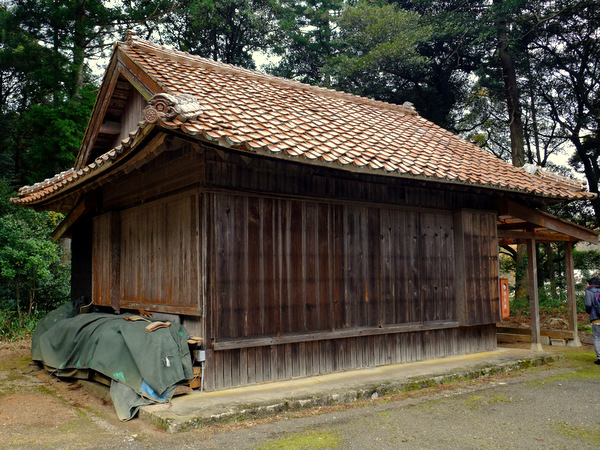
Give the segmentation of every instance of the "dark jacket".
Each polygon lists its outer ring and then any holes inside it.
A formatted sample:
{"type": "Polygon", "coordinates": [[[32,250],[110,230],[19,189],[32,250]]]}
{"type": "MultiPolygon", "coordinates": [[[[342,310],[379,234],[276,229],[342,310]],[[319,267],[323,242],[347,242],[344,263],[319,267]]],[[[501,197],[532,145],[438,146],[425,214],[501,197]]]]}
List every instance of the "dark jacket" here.
{"type": "Polygon", "coordinates": [[[584,300],[586,311],[590,316],[590,321],[600,319],[600,316],[596,310],[593,306],[593,301],[596,296],[596,294],[600,292],[600,286],[591,286],[585,290],[585,295],[584,300]]]}

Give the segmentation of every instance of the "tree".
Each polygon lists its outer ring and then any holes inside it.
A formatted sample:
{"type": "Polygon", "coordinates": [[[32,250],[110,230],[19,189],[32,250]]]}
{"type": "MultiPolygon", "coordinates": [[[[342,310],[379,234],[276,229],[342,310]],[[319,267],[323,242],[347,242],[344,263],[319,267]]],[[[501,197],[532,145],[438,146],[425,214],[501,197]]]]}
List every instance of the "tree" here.
{"type": "MultiPolygon", "coordinates": [[[[600,5],[594,1],[584,1],[574,2],[556,2],[554,14],[555,20],[544,22],[540,27],[542,31],[532,45],[536,62],[539,68],[536,79],[545,105],[548,109],[550,117],[560,126],[560,137],[566,140],[573,146],[575,153],[570,162],[573,167],[585,175],[591,192],[598,193],[600,174],[598,163],[600,152],[598,137],[600,128],[600,23],[600,5]]],[[[600,198],[591,201],[596,216],[596,226],[600,226],[600,198]]]]}
{"type": "Polygon", "coordinates": [[[61,263],[62,247],[49,240],[50,234],[62,218],[59,214],[49,212],[41,213],[13,206],[8,204],[9,190],[6,183],[0,183],[0,303],[3,308],[15,312],[20,319],[25,315],[29,316],[36,310],[47,311],[69,299],[69,266],[61,263]]]}
{"type": "Polygon", "coordinates": [[[336,22],[345,4],[343,0],[306,1],[290,0],[280,0],[275,7],[275,15],[278,27],[273,52],[281,59],[275,64],[271,64],[266,70],[275,75],[297,80],[306,83],[327,86],[331,84],[330,74],[326,68],[327,62],[335,53],[336,22]]]}
{"type": "Polygon", "coordinates": [[[162,30],[162,37],[166,43],[171,44],[184,51],[214,60],[249,68],[254,68],[253,52],[266,51],[268,47],[268,39],[272,32],[272,11],[270,3],[266,0],[193,0],[182,2],[182,8],[172,11],[168,19],[169,25],[162,30]]]}
{"type": "Polygon", "coordinates": [[[431,31],[429,27],[421,25],[417,14],[402,10],[393,5],[378,5],[362,3],[354,7],[347,7],[338,20],[339,34],[336,40],[338,48],[336,56],[330,58],[327,65],[332,76],[332,84],[338,88],[392,103],[402,103],[408,100],[415,100],[426,87],[425,83],[418,81],[426,78],[430,61],[419,53],[418,44],[431,36],[431,31]]]}

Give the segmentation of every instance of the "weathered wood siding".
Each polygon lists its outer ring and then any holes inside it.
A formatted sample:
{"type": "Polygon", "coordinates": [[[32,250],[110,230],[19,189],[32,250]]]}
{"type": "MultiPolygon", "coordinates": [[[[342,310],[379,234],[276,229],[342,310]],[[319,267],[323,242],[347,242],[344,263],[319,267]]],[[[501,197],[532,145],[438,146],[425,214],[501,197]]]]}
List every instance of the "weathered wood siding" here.
{"type": "Polygon", "coordinates": [[[491,199],[485,192],[459,187],[347,172],[249,156],[173,139],[156,148],[157,155],[125,177],[116,179],[101,190],[103,214],[94,220],[94,297],[97,304],[131,308],[138,307],[184,315],[183,321],[193,333],[204,337],[207,349],[206,386],[208,390],[249,383],[491,349],[496,346],[494,325],[498,315],[498,277],[496,214],[487,210],[491,199]]]}
{"type": "Polygon", "coordinates": [[[111,226],[111,213],[98,216],[94,223],[94,303],[101,305],[111,305],[123,308],[146,308],[150,310],[196,315],[200,314],[201,299],[199,197],[197,193],[184,193],[125,210],[119,214],[118,237],[114,234],[115,225],[111,226]],[[118,251],[119,273],[111,277],[110,273],[118,251]],[[119,241],[117,252],[111,253],[110,248],[115,246],[115,239],[119,241]],[[119,288],[114,289],[115,282],[119,288]]]}
{"type": "Polygon", "coordinates": [[[74,300],[84,297],[89,302],[93,297],[92,293],[93,253],[93,222],[91,216],[85,216],[72,227],[71,260],[71,299],[74,300]]]}
{"type": "Polygon", "coordinates": [[[429,330],[425,331],[343,338],[234,349],[208,353],[209,357],[206,374],[205,389],[211,390],[252,383],[318,374],[328,373],[333,371],[415,361],[479,351],[487,351],[496,348],[496,338],[495,323],[479,326],[429,330]]]}
{"type": "Polygon", "coordinates": [[[94,304],[104,306],[111,306],[111,289],[113,282],[111,272],[111,268],[114,263],[111,257],[111,218],[113,213],[107,213],[102,215],[95,217],[93,221],[93,236],[92,259],[92,296],[94,304]]]}
{"type": "Polygon", "coordinates": [[[123,140],[129,137],[129,133],[137,129],[139,123],[143,118],[143,113],[144,109],[148,104],[147,100],[135,89],[131,89],[130,93],[122,115],[121,131],[115,140],[113,146],[115,146],[123,140]]]}
{"type": "Polygon", "coordinates": [[[457,289],[458,318],[461,324],[468,325],[495,322],[499,320],[499,281],[498,244],[496,223],[497,219],[496,213],[487,211],[465,210],[455,211],[454,218],[455,243],[456,253],[456,264],[455,269],[457,289]]]}
{"type": "Polygon", "coordinates": [[[223,194],[213,194],[210,214],[213,250],[210,258],[212,299],[215,326],[213,336],[217,341],[222,339],[365,327],[378,327],[386,325],[456,320],[454,285],[454,251],[451,213],[410,210],[223,194]]]}

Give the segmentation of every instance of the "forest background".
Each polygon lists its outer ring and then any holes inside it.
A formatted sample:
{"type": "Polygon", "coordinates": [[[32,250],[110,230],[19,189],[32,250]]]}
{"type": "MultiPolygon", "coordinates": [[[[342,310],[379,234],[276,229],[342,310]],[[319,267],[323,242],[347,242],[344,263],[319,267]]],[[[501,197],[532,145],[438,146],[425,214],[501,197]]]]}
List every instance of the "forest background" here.
{"type": "MultiPolygon", "coordinates": [[[[358,0],[0,0],[0,340],[28,334],[44,313],[69,299],[69,254],[49,236],[63,217],[51,212],[38,213],[9,204],[19,186],[38,182],[72,166],[101,81],[100,74],[115,41],[122,40],[130,29],[143,38],[201,56],[284,77],[394,103],[412,102],[421,115],[515,165],[533,164],[586,180],[590,191],[598,194],[600,173],[600,3],[596,0],[484,0],[416,0],[412,1],[358,0]]],[[[558,244],[538,246],[541,309],[564,309],[564,249],[558,244]]],[[[527,311],[526,258],[518,248],[502,248],[502,271],[517,276],[512,309],[527,311]]],[[[552,213],[593,229],[600,229],[600,199],[550,208],[552,213]]],[[[585,278],[600,268],[600,252],[593,250],[575,252],[575,264],[585,278]]]]}

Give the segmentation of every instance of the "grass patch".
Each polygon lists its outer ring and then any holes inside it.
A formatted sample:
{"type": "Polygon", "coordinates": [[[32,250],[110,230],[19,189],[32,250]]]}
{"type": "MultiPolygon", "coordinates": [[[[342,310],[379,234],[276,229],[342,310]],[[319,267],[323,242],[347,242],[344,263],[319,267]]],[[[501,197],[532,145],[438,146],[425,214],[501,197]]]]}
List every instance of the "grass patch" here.
{"type": "Polygon", "coordinates": [[[578,331],[583,332],[587,334],[592,334],[592,329],[590,325],[589,325],[578,323],[578,331]]]}
{"type": "Polygon", "coordinates": [[[578,363],[585,364],[592,364],[596,360],[596,356],[594,352],[589,350],[581,350],[577,351],[564,352],[565,360],[568,362],[578,363]]]}
{"type": "Polygon", "coordinates": [[[65,423],[61,424],[57,429],[62,433],[75,433],[79,431],[84,428],[87,423],[87,418],[84,414],[83,416],[65,423]]]}
{"type": "Polygon", "coordinates": [[[9,359],[5,361],[0,361],[0,371],[7,371],[12,370],[27,371],[27,369],[31,360],[30,356],[26,355],[26,356],[17,357],[9,359]]]}
{"type": "Polygon", "coordinates": [[[39,385],[41,386],[37,386],[36,389],[38,392],[46,395],[50,395],[54,396],[55,395],[54,391],[43,385],[39,385]]]}
{"type": "Polygon", "coordinates": [[[580,441],[587,444],[600,445],[600,428],[596,427],[595,428],[581,427],[574,426],[566,423],[558,423],[553,425],[553,429],[558,433],[568,437],[574,440],[580,441]]]}
{"type": "Polygon", "coordinates": [[[334,448],[339,448],[342,443],[342,437],[336,432],[317,431],[319,432],[289,434],[280,439],[274,439],[265,441],[258,449],[311,449],[334,448]]]}
{"type": "Polygon", "coordinates": [[[588,350],[577,350],[564,352],[564,359],[555,363],[558,367],[563,367],[569,369],[569,371],[528,383],[533,386],[539,386],[548,383],[566,381],[572,379],[589,379],[600,378],[600,367],[592,363],[596,360],[595,352],[588,350]]]}
{"type": "Polygon", "coordinates": [[[481,406],[481,400],[485,397],[477,395],[472,395],[469,399],[465,400],[465,404],[469,406],[472,410],[477,409],[481,406]]]}
{"type": "Polygon", "coordinates": [[[487,397],[478,395],[474,395],[465,401],[465,404],[469,406],[473,410],[477,409],[484,405],[489,405],[497,403],[508,403],[512,401],[509,397],[496,395],[491,397],[487,397]]]}
{"type": "Polygon", "coordinates": [[[586,368],[578,368],[571,372],[567,372],[531,382],[530,385],[535,386],[543,385],[547,383],[556,382],[567,381],[573,379],[579,379],[600,378],[600,370],[597,366],[586,368]]]}
{"type": "Polygon", "coordinates": [[[491,404],[496,403],[509,403],[513,400],[509,397],[496,395],[491,397],[491,400],[487,402],[491,404]]]}

